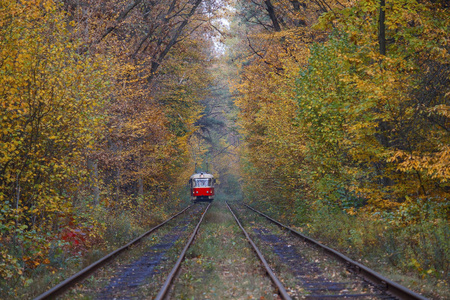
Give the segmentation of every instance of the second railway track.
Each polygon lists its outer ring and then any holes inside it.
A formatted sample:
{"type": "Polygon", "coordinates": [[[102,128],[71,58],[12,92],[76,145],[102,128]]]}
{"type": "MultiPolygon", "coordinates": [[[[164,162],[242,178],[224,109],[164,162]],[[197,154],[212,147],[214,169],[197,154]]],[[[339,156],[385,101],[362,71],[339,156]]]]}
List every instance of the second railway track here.
{"type": "Polygon", "coordinates": [[[290,297],[300,299],[424,299],[425,298],[387,279],[373,271],[337,252],[291,229],[250,207],[242,204],[233,204],[233,209],[244,226],[266,257],[275,273],[283,282],[289,292],[290,297]]]}
{"type": "Polygon", "coordinates": [[[208,207],[201,204],[190,206],[124,246],[109,254],[34,299],[53,299],[58,296],[63,299],[83,298],[94,299],[129,299],[154,298],[161,287],[165,277],[178,256],[181,246],[189,237],[198,220],[202,218],[208,207]]]}

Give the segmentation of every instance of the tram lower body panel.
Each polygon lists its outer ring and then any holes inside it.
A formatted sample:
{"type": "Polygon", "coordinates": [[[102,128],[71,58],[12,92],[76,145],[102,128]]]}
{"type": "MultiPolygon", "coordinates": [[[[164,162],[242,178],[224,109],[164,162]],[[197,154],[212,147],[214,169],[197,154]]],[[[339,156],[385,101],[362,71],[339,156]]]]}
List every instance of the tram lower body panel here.
{"type": "Polygon", "coordinates": [[[214,198],[214,188],[212,187],[206,187],[200,188],[196,187],[198,188],[191,188],[191,201],[212,201],[214,198]]]}

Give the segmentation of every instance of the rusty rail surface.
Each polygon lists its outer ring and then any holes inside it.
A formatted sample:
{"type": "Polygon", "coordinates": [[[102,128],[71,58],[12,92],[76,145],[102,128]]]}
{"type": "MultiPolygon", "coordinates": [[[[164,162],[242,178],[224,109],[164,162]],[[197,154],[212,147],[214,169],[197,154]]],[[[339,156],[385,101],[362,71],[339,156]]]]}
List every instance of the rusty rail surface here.
{"type": "Polygon", "coordinates": [[[400,299],[417,300],[426,300],[426,298],[397,283],[386,278],[380,274],[357,262],[329,247],[328,247],[313,239],[308,237],[301,233],[277,221],[265,214],[255,209],[244,203],[246,207],[263,216],[275,224],[289,231],[295,235],[302,238],[306,242],[313,245],[342,262],[353,272],[359,275],[379,288],[400,299]]]}
{"type": "Polygon", "coordinates": [[[156,300],[166,299],[165,298],[171,287],[174,279],[178,272],[184,259],[187,252],[187,251],[193,242],[201,224],[207,212],[211,205],[211,203],[209,203],[209,204],[203,213],[189,240],[185,246],[174,266],[172,270],[169,274],[164,284],[156,297],[156,300]]]}
{"type": "Polygon", "coordinates": [[[261,252],[257,247],[243,227],[231,208],[228,204],[228,202],[226,202],[226,204],[238,225],[241,229],[245,235],[247,239],[253,248],[265,268],[267,273],[272,281],[275,285],[278,291],[278,293],[282,299],[291,299],[284,286],[281,282],[276,276],[263,256],[261,252]]]}
{"type": "Polygon", "coordinates": [[[145,237],[166,224],[173,219],[180,215],[193,206],[194,205],[190,205],[185,208],[165,221],[149,230],[140,236],[128,243],[122,247],[110,253],[67,279],[57,285],[51,289],[38,296],[33,300],[53,299],[57,296],[65,292],[77,283],[81,281],[87,277],[113,259],[113,258],[127,250],[132,246],[142,241],[145,237]]]}

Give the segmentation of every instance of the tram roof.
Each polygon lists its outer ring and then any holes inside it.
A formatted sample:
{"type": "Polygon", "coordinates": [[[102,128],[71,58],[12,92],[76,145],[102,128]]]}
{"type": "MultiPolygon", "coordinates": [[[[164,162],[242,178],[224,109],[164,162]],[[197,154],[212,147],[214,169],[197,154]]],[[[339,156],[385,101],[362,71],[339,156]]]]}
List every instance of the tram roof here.
{"type": "Polygon", "coordinates": [[[194,174],[189,178],[193,179],[200,178],[213,178],[215,177],[211,174],[203,172],[201,172],[199,173],[194,174]]]}

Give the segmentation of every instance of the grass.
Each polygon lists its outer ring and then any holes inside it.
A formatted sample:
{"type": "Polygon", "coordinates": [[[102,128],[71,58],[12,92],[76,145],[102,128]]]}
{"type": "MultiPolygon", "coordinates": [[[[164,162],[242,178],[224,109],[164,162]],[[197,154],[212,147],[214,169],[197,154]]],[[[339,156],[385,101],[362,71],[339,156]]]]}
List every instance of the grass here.
{"type": "Polygon", "coordinates": [[[449,271],[449,248],[450,238],[448,223],[436,223],[432,226],[427,222],[414,223],[407,226],[396,226],[387,222],[375,221],[363,216],[350,216],[346,214],[334,211],[326,211],[316,215],[303,228],[309,234],[319,239],[326,244],[346,253],[354,259],[361,261],[369,267],[391,279],[427,297],[434,299],[446,299],[450,293],[449,271]]]}
{"type": "MultiPolygon", "coordinates": [[[[436,218],[432,216],[411,221],[406,225],[400,222],[392,215],[386,215],[381,218],[375,218],[367,214],[350,215],[339,210],[326,208],[291,211],[296,213],[289,218],[268,203],[255,203],[254,207],[259,207],[285,224],[290,222],[300,231],[326,245],[335,249],[360,262],[392,280],[431,299],[447,299],[450,294],[450,231],[448,222],[443,218],[436,218]]],[[[422,215],[428,215],[424,211],[422,215]]]]}
{"type": "Polygon", "coordinates": [[[258,260],[223,202],[219,199],[214,202],[204,220],[194,244],[189,250],[174,288],[170,297],[174,299],[276,299],[277,297],[270,281],[262,269],[258,260]]]}
{"type": "Polygon", "coordinates": [[[353,294],[358,293],[367,293],[371,294],[373,287],[367,285],[364,281],[350,273],[340,262],[330,257],[292,234],[291,233],[268,221],[263,217],[239,205],[236,205],[232,208],[235,209],[241,221],[255,243],[262,252],[264,256],[277,276],[283,283],[290,295],[294,298],[300,298],[312,292],[304,288],[301,278],[313,281],[318,278],[327,281],[337,283],[343,283],[352,282],[352,284],[347,286],[353,294]],[[289,258],[289,263],[282,258],[293,253],[282,249],[282,244],[287,245],[287,248],[293,247],[297,253],[297,258],[289,258]],[[312,265],[316,266],[320,269],[316,271],[311,270],[302,275],[295,274],[300,270],[304,270],[312,265]],[[268,240],[264,239],[263,236],[269,236],[268,240]]]}
{"type": "Polygon", "coordinates": [[[30,279],[25,284],[18,282],[2,282],[0,279],[0,299],[28,299],[36,297],[65,279],[71,276],[85,267],[91,264],[110,252],[122,246],[133,239],[160,222],[169,215],[176,211],[181,210],[180,206],[187,206],[177,201],[175,208],[168,204],[164,207],[160,207],[156,210],[128,210],[124,209],[113,213],[105,208],[89,212],[96,214],[93,218],[105,225],[104,232],[101,233],[102,236],[91,245],[85,252],[80,255],[66,252],[64,242],[56,240],[52,241],[52,246],[49,255],[50,264],[42,264],[31,270],[27,270],[26,277],[30,279]],[[145,214],[145,217],[136,214],[145,214]]]}

